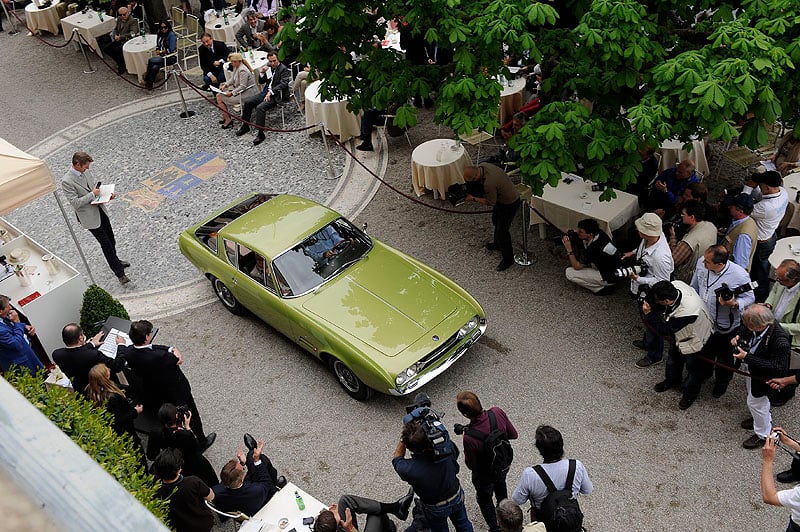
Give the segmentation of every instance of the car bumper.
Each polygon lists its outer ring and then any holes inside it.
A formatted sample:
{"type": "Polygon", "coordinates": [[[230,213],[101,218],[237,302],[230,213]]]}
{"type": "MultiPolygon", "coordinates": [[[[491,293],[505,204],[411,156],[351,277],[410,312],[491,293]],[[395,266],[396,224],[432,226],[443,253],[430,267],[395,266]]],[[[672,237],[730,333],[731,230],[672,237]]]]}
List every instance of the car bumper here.
{"type": "Polygon", "coordinates": [[[472,333],[470,337],[455,347],[453,351],[441,364],[404,384],[401,388],[394,387],[387,390],[386,394],[397,396],[403,396],[413,393],[445,371],[467,352],[468,349],[484,334],[487,327],[486,319],[483,319],[481,323],[472,333]]]}

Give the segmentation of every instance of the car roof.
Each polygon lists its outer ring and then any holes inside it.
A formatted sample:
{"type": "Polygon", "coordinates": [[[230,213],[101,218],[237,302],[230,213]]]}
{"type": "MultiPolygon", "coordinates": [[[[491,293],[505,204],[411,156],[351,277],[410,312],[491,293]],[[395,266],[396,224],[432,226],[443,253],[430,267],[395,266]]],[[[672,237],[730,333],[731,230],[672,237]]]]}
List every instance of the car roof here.
{"type": "Polygon", "coordinates": [[[274,259],[277,255],[290,248],[317,230],[340,217],[338,213],[311,200],[293,195],[278,195],[226,225],[220,232],[222,236],[239,242],[270,259],[274,259]]]}

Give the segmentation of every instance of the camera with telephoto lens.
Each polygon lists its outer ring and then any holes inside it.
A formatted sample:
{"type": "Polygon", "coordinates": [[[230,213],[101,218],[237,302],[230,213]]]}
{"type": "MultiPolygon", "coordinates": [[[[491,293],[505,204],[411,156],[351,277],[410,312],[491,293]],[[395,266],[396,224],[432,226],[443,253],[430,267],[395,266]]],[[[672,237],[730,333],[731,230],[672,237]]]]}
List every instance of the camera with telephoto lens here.
{"type": "Polygon", "coordinates": [[[715,295],[724,301],[731,301],[734,297],[755,289],[759,285],[755,280],[734,288],[730,288],[726,283],[722,283],[721,286],[714,291],[715,295]]]}
{"type": "Polygon", "coordinates": [[[438,457],[443,457],[449,455],[452,451],[448,443],[450,439],[448,431],[441,421],[444,415],[431,408],[431,401],[428,395],[423,392],[416,394],[414,404],[406,406],[407,413],[403,418],[403,425],[415,421],[420,424],[433,450],[434,455],[438,457]]]}
{"type": "Polygon", "coordinates": [[[614,276],[619,279],[629,278],[631,274],[635,274],[638,276],[643,276],[648,274],[648,268],[647,264],[640,259],[636,261],[633,265],[629,266],[621,267],[615,270],[614,271],[614,276]]]}

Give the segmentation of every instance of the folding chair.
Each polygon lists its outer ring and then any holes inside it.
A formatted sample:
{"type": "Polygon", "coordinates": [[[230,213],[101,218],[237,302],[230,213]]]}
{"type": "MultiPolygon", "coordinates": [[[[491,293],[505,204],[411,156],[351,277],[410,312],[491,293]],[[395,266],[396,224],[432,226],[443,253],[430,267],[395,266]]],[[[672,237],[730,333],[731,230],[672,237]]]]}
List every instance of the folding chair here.
{"type": "Polygon", "coordinates": [[[388,144],[388,137],[395,137],[404,135],[410,147],[413,147],[408,134],[408,128],[400,128],[392,123],[396,115],[389,114],[384,115],[384,124],[375,125],[378,133],[383,135],[388,144]],[[393,132],[389,132],[391,128],[393,132]]]}
{"type": "Polygon", "coordinates": [[[489,133],[485,131],[474,129],[471,135],[467,136],[463,135],[459,135],[460,140],[467,143],[472,146],[477,146],[477,153],[475,161],[476,165],[480,160],[481,147],[485,143],[499,149],[500,145],[496,142],[492,143],[487,142],[495,139],[495,135],[489,133]]]}
{"type": "MultiPolygon", "coordinates": [[[[163,60],[163,65],[159,70],[163,73],[165,81],[163,86],[163,90],[166,91],[167,89],[167,79],[170,71],[173,65],[178,64],[179,56],[179,50],[175,52],[161,56],[163,60]],[[167,64],[168,59],[173,57],[175,58],[175,63],[167,64]]],[[[178,81],[176,76],[175,80],[176,82],[176,90],[178,81]]]]}
{"type": "Polygon", "coordinates": [[[197,65],[199,68],[199,42],[198,38],[199,28],[199,18],[190,14],[185,16],[185,31],[184,35],[179,36],[177,40],[177,49],[183,52],[184,69],[188,71],[188,59],[197,58],[197,65]]]}
{"type": "Polygon", "coordinates": [[[213,512],[222,517],[227,518],[233,519],[235,523],[237,523],[239,527],[246,521],[250,519],[250,517],[243,513],[238,511],[234,512],[226,512],[219,510],[209,501],[205,500],[206,506],[213,512]]]}
{"type": "Polygon", "coordinates": [[[172,22],[172,28],[176,35],[177,36],[181,36],[186,28],[185,23],[185,12],[180,8],[176,6],[171,6],[172,22]]]}

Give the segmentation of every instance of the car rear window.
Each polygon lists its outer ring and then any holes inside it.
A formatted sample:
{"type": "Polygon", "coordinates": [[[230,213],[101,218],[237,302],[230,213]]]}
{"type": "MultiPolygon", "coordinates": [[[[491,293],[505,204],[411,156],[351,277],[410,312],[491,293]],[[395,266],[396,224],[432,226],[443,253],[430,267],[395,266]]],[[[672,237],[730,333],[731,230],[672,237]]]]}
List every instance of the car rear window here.
{"type": "Polygon", "coordinates": [[[218,247],[217,238],[218,232],[228,224],[249,211],[259,206],[275,196],[275,194],[255,194],[231,208],[216,216],[198,228],[195,232],[195,237],[210,249],[216,253],[218,247]]]}

